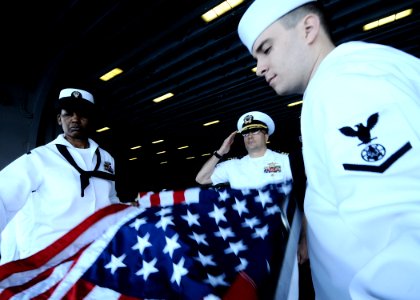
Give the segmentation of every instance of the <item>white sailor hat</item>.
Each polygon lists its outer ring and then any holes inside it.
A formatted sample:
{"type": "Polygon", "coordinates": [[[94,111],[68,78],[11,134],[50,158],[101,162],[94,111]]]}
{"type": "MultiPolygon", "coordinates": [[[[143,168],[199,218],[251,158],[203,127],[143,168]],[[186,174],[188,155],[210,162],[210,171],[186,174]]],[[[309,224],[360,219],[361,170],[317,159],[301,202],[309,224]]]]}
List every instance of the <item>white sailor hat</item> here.
{"type": "Polygon", "coordinates": [[[244,14],[241,19],[238,26],[238,33],[242,42],[248,49],[251,54],[253,45],[261,33],[271,24],[294,9],[307,3],[317,1],[315,0],[255,0],[249,7],[244,14]]]}
{"type": "Polygon", "coordinates": [[[87,110],[93,110],[94,104],[94,98],[91,93],[81,89],[71,88],[65,88],[60,91],[59,98],[56,104],[57,108],[60,109],[64,108],[74,110],[72,109],[87,110]]]}
{"type": "Polygon", "coordinates": [[[69,98],[83,100],[87,101],[93,104],[94,104],[94,98],[92,94],[86,91],[81,89],[70,88],[66,88],[61,90],[59,96],[59,100],[63,100],[69,98]]]}
{"type": "Polygon", "coordinates": [[[243,133],[250,130],[255,129],[265,129],[269,135],[273,134],[274,130],[275,130],[275,126],[274,122],[271,117],[264,113],[259,111],[252,111],[242,115],[238,120],[237,124],[237,128],[240,133],[243,133]]]}

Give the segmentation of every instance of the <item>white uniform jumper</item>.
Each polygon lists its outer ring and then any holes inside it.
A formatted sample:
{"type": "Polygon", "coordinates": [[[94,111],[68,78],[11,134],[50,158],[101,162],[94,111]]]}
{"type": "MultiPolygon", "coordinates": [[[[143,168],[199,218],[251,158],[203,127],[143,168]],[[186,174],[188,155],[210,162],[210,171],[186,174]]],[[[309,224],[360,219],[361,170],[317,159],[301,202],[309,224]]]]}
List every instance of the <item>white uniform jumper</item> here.
{"type": "Polygon", "coordinates": [[[308,187],[304,203],[305,212],[308,222],[308,236],[310,260],[317,299],[343,300],[348,299],[420,299],[420,70],[420,60],[390,47],[360,42],[350,42],[339,46],[331,52],[321,64],[309,84],[304,96],[301,122],[304,160],[308,181],[308,187]]]}
{"type": "Polygon", "coordinates": [[[221,162],[217,165],[211,177],[212,182],[214,185],[229,182],[231,187],[236,189],[249,188],[259,188],[272,183],[276,183],[285,182],[292,179],[292,175],[288,155],[275,152],[269,149],[268,148],[262,157],[252,158],[248,155],[245,156],[240,159],[233,159],[221,162]]]}
{"type": "MultiPolygon", "coordinates": [[[[105,206],[119,202],[116,192],[114,181],[94,177],[90,177],[88,186],[83,190],[84,196],[82,197],[82,193],[80,174],[60,153],[57,149],[56,144],[65,145],[79,167],[84,170],[93,170],[97,162],[95,151],[98,147],[97,143],[89,138],[89,149],[78,149],[73,146],[60,134],[55,140],[43,146],[37,147],[28,154],[23,155],[10,164],[0,172],[0,230],[7,229],[2,232],[1,248],[2,263],[15,259],[29,256],[42,249],[64,234],[92,213],[105,206]],[[18,211],[15,219],[9,223],[18,211]]],[[[114,158],[106,151],[99,148],[101,163],[98,170],[114,175],[114,158]]]]}

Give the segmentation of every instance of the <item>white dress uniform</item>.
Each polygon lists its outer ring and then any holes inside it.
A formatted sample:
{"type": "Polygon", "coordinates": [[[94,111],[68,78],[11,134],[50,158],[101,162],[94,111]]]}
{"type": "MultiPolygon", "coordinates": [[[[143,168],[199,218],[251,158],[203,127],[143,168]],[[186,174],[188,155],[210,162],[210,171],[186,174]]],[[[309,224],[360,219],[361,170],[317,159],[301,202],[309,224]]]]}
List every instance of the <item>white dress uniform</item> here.
{"type": "Polygon", "coordinates": [[[268,184],[284,182],[291,180],[292,176],[288,154],[278,153],[271,150],[267,149],[264,155],[260,157],[253,158],[248,155],[245,156],[240,159],[232,159],[218,163],[211,177],[213,185],[229,182],[231,187],[236,189],[249,188],[260,188],[268,184]]]}
{"type": "Polygon", "coordinates": [[[60,237],[92,213],[110,204],[119,202],[116,192],[114,181],[90,176],[89,184],[84,190],[84,196],[82,197],[80,174],[62,155],[57,149],[56,144],[65,145],[79,167],[86,171],[94,170],[97,162],[95,151],[99,148],[101,162],[97,171],[114,174],[115,166],[113,157],[106,151],[100,148],[95,141],[89,138],[89,149],[78,149],[71,145],[61,133],[54,141],[36,148],[29,153],[20,157],[3,169],[0,173],[0,228],[2,232],[1,245],[1,263],[20,258],[27,257],[42,249],[60,237]]]}
{"type": "Polygon", "coordinates": [[[395,49],[385,46],[360,42],[349,42],[338,46],[324,59],[310,82],[304,95],[301,122],[304,160],[308,181],[308,187],[304,203],[305,212],[308,222],[308,235],[309,253],[315,290],[317,299],[343,300],[348,299],[420,299],[420,66],[419,59],[395,49]]]}

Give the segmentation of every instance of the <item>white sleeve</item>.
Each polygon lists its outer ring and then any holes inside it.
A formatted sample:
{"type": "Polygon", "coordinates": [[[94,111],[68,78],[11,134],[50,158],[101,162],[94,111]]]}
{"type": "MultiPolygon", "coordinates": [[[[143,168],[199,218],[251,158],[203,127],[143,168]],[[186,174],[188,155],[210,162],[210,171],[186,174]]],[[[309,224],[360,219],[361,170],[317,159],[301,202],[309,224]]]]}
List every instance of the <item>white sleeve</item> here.
{"type": "Polygon", "coordinates": [[[32,154],[25,154],[14,161],[0,171],[0,231],[2,231],[7,224],[13,217],[24,205],[27,201],[29,196],[32,191],[37,189],[40,179],[38,169],[35,165],[32,159],[32,154]]]}

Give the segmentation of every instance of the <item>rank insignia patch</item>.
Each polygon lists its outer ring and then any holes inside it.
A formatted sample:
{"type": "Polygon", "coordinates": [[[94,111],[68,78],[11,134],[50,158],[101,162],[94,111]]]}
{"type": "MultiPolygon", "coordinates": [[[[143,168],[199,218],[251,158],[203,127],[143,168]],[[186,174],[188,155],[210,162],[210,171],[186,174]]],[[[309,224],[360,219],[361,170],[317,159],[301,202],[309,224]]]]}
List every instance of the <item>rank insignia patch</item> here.
{"type": "MultiPolygon", "coordinates": [[[[384,146],[380,144],[371,142],[378,137],[371,137],[371,131],[379,121],[379,113],[375,113],[368,117],[366,122],[366,126],[361,123],[355,125],[354,128],[347,126],[338,129],[344,135],[350,137],[357,137],[360,142],[357,146],[363,146],[363,148],[360,155],[363,160],[370,163],[378,162],[384,158],[386,154],[386,150],[384,146]]],[[[385,172],[388,168],[408,151],[412,148],[411,144],[408,142],[402,146],[402,147],[392,154],[383,162],[379,165],[374,166],[372,165],[350,164],[342,164],[345,170],[374,172],[381,173],[385,172]]]]}
{"type": "Polygon", "coordinates": [[[113,174],[114,172],[113,168],[112,167],[111,162],[105,161],[104,164],[104,169],[110,173],[113,174]]]}
{"type": "Polygon", "coordinates": [[[353,137],[357,137],[360,141],[358,146],[362,145],[366,145],[361,152],[361,156],[365,161],[369,162],[373,162],[378,161],[384,157],[386,153],[385,147],[379,144],[370,143],[377,137],[372,138],[370,131],[378,122],[379,114],[375,113],[370,116],[367,121],[366,126],[361,123],[355,125],[356,130],[348,126],[340,128],[339,131],[346,136],[353,137]]]}

